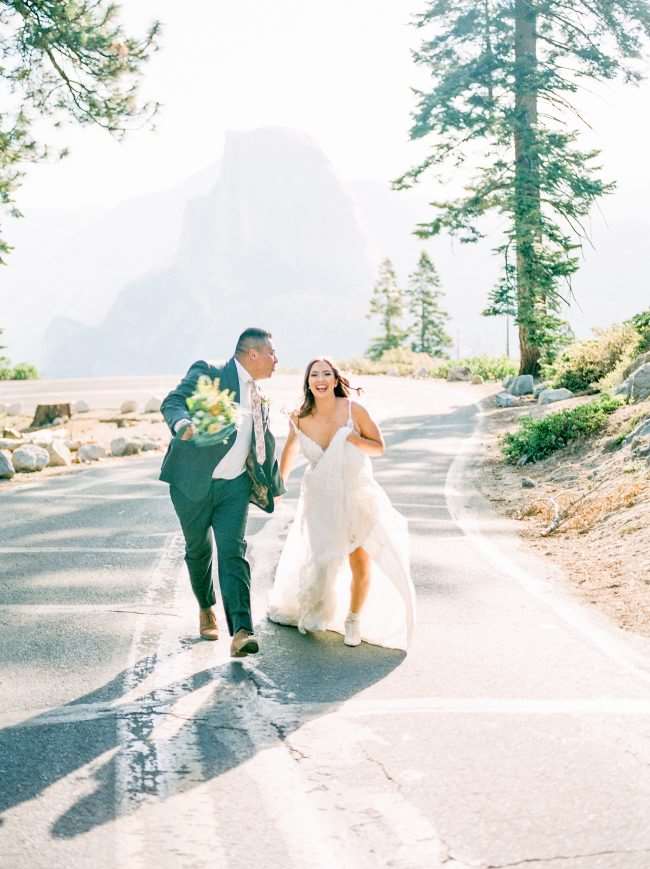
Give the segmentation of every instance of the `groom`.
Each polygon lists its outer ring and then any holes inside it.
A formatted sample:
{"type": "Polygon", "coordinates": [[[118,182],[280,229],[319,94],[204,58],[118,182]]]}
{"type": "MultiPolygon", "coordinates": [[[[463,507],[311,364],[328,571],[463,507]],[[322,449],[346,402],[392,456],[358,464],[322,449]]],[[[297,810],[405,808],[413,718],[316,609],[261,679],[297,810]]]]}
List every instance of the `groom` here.
{"type": "Polygon", "coordinates": [[[274,498],[286,491],[280,477],[275,452],[275,441],[268,427],[268,408],[261,398],[255,381],[271,377],[278,362],[270,332],[249,327],[239,337],[233,358],[224,364],[215,365],[204,361],[195,362],[178,386],[168,394],[162,403],[162,413],[173,435],[161,467],[160,479],[170,484],[170,496],[185,538],[186,560],[192,588],[200,608],[199,634],[210,641],[218,639],[217,622],[213,607],[216,601],[212,577],[212,532],[216,541],[219,581],[229,632],[232,638],[230,652],[233,657],[242,657],[259,650],[253,631],[250,602],[250,568],[245,556],[247,546],[245,536],[249,501],[269,513],[274,510],[274,498]],[[235,437],[224,443],[211,446],[198,446],[193,440],[194,428],[189,417],[186,401],[195,391],[201,375],[219,379],[220,388],[232,391],[242,412],[235,437]]]}

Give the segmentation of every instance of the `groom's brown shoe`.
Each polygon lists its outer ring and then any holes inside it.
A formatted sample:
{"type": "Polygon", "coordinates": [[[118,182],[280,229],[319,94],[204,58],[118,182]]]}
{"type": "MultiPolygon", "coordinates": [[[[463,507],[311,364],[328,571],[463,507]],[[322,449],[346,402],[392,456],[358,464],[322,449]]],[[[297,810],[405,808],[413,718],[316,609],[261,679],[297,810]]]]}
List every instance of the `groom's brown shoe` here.
{"type": "Polygon", "coordinates": [[[210,640],[218,640],[218,629],[216,616],[212,608],[200,609],[200,616],[199,627],[200,635],[203,639],[210,640]]]}
{"type": "Polygon", "coordinates": [[[231,644],[230,651],[231,657],[243,657],[252,654],[259,652],[259,645],[257,640],[252,633],[244,629],[240,629],[234,634],[231,644]]]}

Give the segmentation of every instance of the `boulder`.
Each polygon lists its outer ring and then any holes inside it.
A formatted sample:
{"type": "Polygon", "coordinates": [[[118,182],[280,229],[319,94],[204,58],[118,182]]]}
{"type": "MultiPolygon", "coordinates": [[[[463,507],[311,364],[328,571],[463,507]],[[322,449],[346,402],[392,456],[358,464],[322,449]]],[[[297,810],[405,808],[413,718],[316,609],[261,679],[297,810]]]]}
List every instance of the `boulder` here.
{"type": "Polygon", "coordinates": [[[540,392],[538,396],[538,404],[544,405],[560,401],[567,400],[575,396],[571,390],[564,388],[559,388],[557,389],[545,389],[540,392]]]}
{"type": "Polygon", "coordinates": [[[23,435],[15,429],[8,428],[4,428],[3,433],[3,437],[8,439],[23,440],[23,435]]]}
{"type": "Polygon", "coordinates": [[[424,367],[419,367],[415,373],[415,377],[421,379],[428,377],[429,373],[429,369],[428,369],[424,367]]]}
{"type": "Polygon", "coordinates": [[[144,414],[152,413],[156,413],[160,412],[161,406],[161,400],[155,397],[151,397],[146,403],[144,407],[144,414]]]}
{"type": "Polygon", "coordinates": [[[5,450],[12,451],[24,445],[25,441],[21,439],[17,440],[12,438],[0,438],[0,450],[5,450]]]}
{"type": "Polygon", "coordinates": [[[507,376],[503,379],[502,383],[503,389],[507,391],[515,378],[514,376],[507,376]]]}
{"type": "Polygon", "coordinates": [[[15,471],[12,459],[12,455],[10,451],[4,449],[0,449],[0,479],[10,479],[15,475],[15,471]]]}
{"type": "Polygon", "coordinates": [[[643,437],[636,437],[632,444],[631,449],[632,455],[636,458],[650,458],[650,436],[643,437]]]}
{"type": "Polygon", "coordinates": [[[142,451],[150,451],[157,450],[161,448],[161,441],[151,438],[141,436],[137,438],[137,440],[141,447],[142,451]]]}
{"type": "Polygon", "coordinates": [[[49,453],[45,448],[32,444],[27,444],[14,451],[13,456],[13,461],[15,472],[33,472],[40,471],[49,464],[49,453]]]}
{"type": "Polygon", "coordinates": [[[48,445],[51,444],[54,438],[54,432],[51,430],[42,430],[44,431],[33,432],[28,435],[29,442],[47,448],[48,445]]]}
{"type": "Polygon", "coordinates": [[[447,381],[453,382],[462,381],[466,382],[471,380],[471,372],[469,368],[465,366],[457,366],[449,369],[447,376],[447,381]]]}
{"type": "Polygon", "coordinates": [[[79,400],[74,404],[72,408],[73,412],[78,414],[90,412],[90,407],[87,402],[83,400],[79,400]]]}
{"type": "Polygon", "coordinates": [[[614,395],[624,397],[626,400],[629,399],[630,393],[630,389],[631,385],[629,379],[627,379],[614,388],[614,395]]]}
{"type": "Polygon", "coordinates": [[[137,403],[132,400],[126,400],[121,404],[120,409],[120,413],[124,414],[137,412],[137,403]]]}
{"type": "Polygon", "coordinates": [[[507,408],[517,406],[519,405],[519,401],[513,395],[508,392],[503,392],[496,395],[496,406],[500,408],[507,408]]]}
{"type": "Polygon", "coordinates": [[[630,385],[629,397],[632,402],[644,400],[650,396],[650,363],[645,363],[634,371],[629,377],[630,385]]]}
{"type": "Polygon", "coordinates": [[[507,389],[509,393],[515,396],[520,396],[534,393],[534,382],[533,375],[520,375],[514,378],[507,389]]]}
{"type": "Polygon", "coordinates": [[[480,385],[484,383],[484,378],[480,375],[474,375],[471,380],[472,385],[480,385]]]}
{"type": "Polygon", "coordinates": [[[132,455],[139,453],[142,449],[141,443],[135,439],[124,437],[119,437],[111,440],[111,456],[118,457],[132,455]]]}
{"type": "Polygon", "coordinates": [[[644,364],[650,362],[650,351],[647,351],[634,359],[625,369],[622,374],[623,380],[627,379],[634,372],[644,364]]]}
{"type": "Polygon", "coordinates": [[[9,405],[6,410],[7,415],[12,416],[17,416],[21,414],[22,410],[22,406],[20,402],[16,402],[9,405]]]}
{"type": "Polygon", "coordinates": [[[48,464],[50,467],[69,466],[72,462],[72,457],[69,449],[62,440],[53,440],[46,448],[49,455],[49,460],[48,464]]]}
{"type": "Polygon", "coordinates": [[[527,477],[523,477],[521,480],[521,484],[522,488],[535,488],[537,484],[535,481],[527,477]]]}
{"type": "Polygon", "coordinates": [[[650,418],[646,418],[640,422],[630,434],[626,436],[623,442],[624,446],[631,444],[636,438],[650,435],[650,418]]]}
{"type": "Polygon", "coordinates": [[[533,395],[536,399],[541,392],[549,388],[548,384],[544,383],[535,384],[533,395]]]}
{"type": "Polygon", "coordinates": [[[106,456],[106,450],[101,446],[97,444],[84,444],[79,447],[77,454],[78,462],[91,462],[98,461],[106,456]]]}

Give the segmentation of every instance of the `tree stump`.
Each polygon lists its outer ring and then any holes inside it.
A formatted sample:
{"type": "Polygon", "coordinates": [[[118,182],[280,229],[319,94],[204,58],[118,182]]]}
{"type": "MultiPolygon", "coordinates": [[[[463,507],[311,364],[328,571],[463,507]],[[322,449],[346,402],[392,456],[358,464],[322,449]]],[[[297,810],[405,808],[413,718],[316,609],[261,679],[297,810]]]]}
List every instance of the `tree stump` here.
{"type": "Polygon", "coordinates": [[[30,426],[33,429],[49,425],[57,418],[71,418],[71,407],[70,403],[64,403],[62,404],[39,404],[36,408],[33,420],[30,426]]]}

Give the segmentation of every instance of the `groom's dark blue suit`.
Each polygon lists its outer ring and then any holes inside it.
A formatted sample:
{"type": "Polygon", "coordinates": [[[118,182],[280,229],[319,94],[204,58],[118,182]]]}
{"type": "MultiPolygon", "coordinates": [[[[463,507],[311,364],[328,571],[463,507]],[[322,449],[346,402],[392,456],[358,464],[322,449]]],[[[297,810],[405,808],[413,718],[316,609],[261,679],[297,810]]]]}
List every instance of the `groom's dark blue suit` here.
{"type": "Polygon", "coordinates": [[[194,593],[201,608],[206,609],[216,602],[212,578],[212,549],[211,528],[216,542],[220,587],[229,630],[232,635],[241,629],[253,632],[250,605],[250,567],[245,557],[246,549],[245,533],[249,502],[268,512],[273,512],[275,497],[286,491],[280,476],[275,451],[275,440],[268,426],[268,411],[263,407],[263,427],[265,443],[265,462],[257,463],[254,430],[244,472],[234,480],[213,479],[214,469],[234,444],[234,437],[227,443],[199,447],[192,439],[184,441],[174,434],[176,424],[189,416],[186,401],[195,391],[200,375],[219,379],[221,388],[233,391],[236,402],[240,401],[239,375],[234,358],[221,365],[199,360],[194,363],[178,386],[167,395],[161,406],[162,413],[173,435],[161,467],[160,479],[170,484],[170,495],[184,534],[186,545],[186,560],[194,593]]]}

